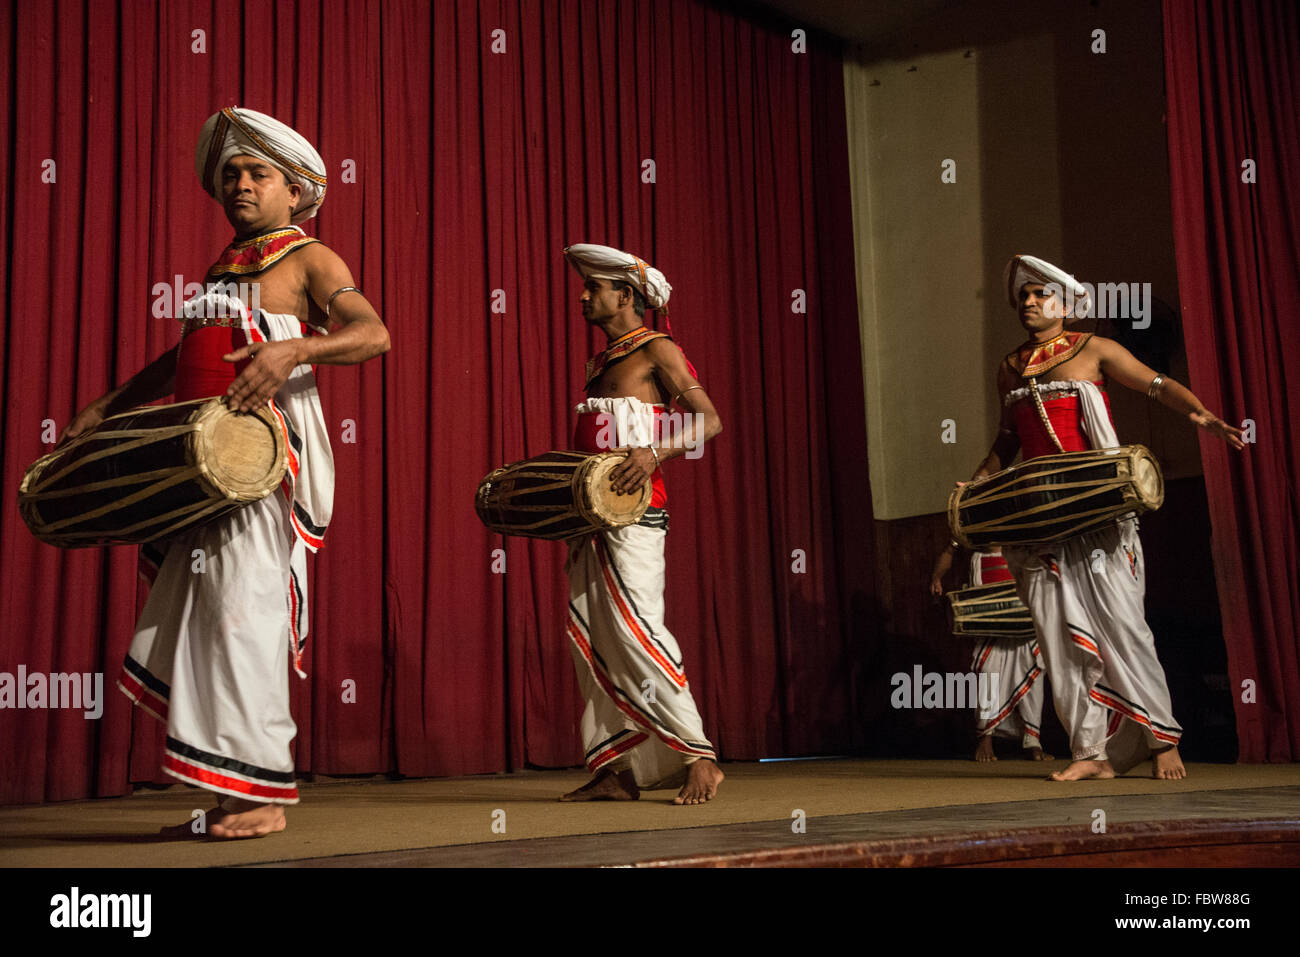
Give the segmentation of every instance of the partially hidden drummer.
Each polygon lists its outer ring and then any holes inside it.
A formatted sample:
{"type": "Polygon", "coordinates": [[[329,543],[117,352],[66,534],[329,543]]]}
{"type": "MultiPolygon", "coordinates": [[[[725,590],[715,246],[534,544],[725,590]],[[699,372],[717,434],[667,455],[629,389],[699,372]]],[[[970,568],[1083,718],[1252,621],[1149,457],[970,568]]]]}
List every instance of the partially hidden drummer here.
{"type": "MultiPolygon", "coordinates": [[[[976,712],[977,743],[974,760],[983,764],[998,760],[994,747],[994,735],[1018,739],[1025,758],[1037,761],[1051,761],[1054,757],[1041,746],[1041,717],[1045,695],[1046,671],[1037,639],[983,636],[975,641],[971,663],[971,673],[991,678],[990,684],[998,694],[987,707],[982,701],[976,712]]],[[[971,552],[965,585],[978,586],[1013,581],[1000,546],[986,546],[984,550],[971,552]]],[[[951,568],[960,544],[952,540],[937,557],[930,575],[929,591],[936,599],[944,594],[943,579],[951,568]]]]}
{"type": "MultiPolygon", "coordinates": [[[[1134,516],[1052,545],[1003,547],[1003,551],[1023,602],[1029,607],[1051,683],[1056,711],[1069,737],[1072,763],[1049,777],[1058,781],[1113,777],[1150,758],[1155,779],[1180,779],[1187,774],[1177,748],[1182,731],[1173,716],[1168,687],[1144,613],[1145,565],[1134,516]]],[[[1109,381],[1143,392],[1238,450],[1245,448],[1240,431],[1215,416],[1184,386],[1144,365],[1118,343],[1089,333],[1066,331],[1066,321],[1086,316],[1091,307],[1087,290],[1065,271],[1033,256],[1015,255],[1003,276],[1007,294],[1029,339],[1001,361],[996,374],[1002,409],[1000,429],[988,455],[971,478],[975,482],[1009,466],[1020,451],[1026,460],[1040,456],[1118,446],[1105,388],[1109,381]],[[1041,407],[1029,389],[1037,389],[1041,407]]]]}
{"type": "Polygon", "coordinates": [[[289,706],[289,660],[298,671],[307,627],[305,553],[320,546],[332,509],[334,467],[312,369],[313,364],[357,364],[389,350],[388,332],[340,257],[296,225],[315,215],[325,197],[326,171],[318,152],[292,128],[256,111],[230,106],[209,118],[200,135],[195,164],[202,188],[221,204],[236,236],[207,274],[208,291],[186,304],[183,340],[136,375],[83,409],[64,432],[71,439],[96,426],[103,418],[174,393],[177,401],[224,395],[230,409],[247,413],[271,405],[290,449],[290,472],[281,490],[206,525],[141,549],[142,571],[154,580],[117,685],[136,703],[167,725],[164,772],[220,796],[200,828],[189,822],[163,831],[175,837],[256,838],[285,828],[284,806],[298,802],[290,744],[297,730],[289,706]],[[196,551],[205,556],[202,574],[192,570],[196,551]]]}

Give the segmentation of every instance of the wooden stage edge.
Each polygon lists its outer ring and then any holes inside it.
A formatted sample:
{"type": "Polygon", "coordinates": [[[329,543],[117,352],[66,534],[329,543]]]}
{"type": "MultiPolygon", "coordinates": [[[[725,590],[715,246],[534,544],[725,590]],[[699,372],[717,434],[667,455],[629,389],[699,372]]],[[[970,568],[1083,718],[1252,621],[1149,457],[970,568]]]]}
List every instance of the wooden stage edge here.
{"type": "Polygon", "coordinates": [[[1300,867],[1300,817],[1246,820],[1205,819],[1161,822],[1118,823],[1107,827],[1105,833],[1094,833],[1077,825],[980,832],[922,838],[889,839],[639,861],[633,867],[1138,867],[1300,867]]]}

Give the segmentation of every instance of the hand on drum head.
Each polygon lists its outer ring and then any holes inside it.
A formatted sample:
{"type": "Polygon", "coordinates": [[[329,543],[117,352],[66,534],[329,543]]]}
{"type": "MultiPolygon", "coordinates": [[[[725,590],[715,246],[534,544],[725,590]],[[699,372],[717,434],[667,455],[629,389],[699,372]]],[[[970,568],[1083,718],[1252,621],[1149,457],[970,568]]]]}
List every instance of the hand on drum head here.
{"type": "Polygon", "coordinates": [[[289,377],[299,363],[297,346],[293,341],[252,343],[223,356],[224,361],[235,363],[249,360],[227,391],[227,406],[231,411],[252,412],[264,407],[289,377]]]}
{"type": "Polygon", "coordinates": [[[613,489],[620,494],[633,494],[642,488],[649,480],[657,465],[654,455],[648,448],[637,448],[631,450],[627,458],[609,473],[613,489]]]}

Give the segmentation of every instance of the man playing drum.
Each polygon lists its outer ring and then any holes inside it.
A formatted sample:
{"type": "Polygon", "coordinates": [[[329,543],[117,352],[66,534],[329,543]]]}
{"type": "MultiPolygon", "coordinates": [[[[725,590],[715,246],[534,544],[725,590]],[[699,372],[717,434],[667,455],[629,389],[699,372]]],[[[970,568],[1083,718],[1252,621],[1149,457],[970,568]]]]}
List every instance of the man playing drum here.
{"type": "Polygon", "coordinates": [[[722,431],[719,416],[683,354],[668,336],[646,330],[642,319],[646,307],[663,308],[672,289],[662,274],[632,255],[599,245],[574,245],[564,255],[584,279],[580,302],[585,321],[603,330],[609,345],[586,365],[586,401],[579,405],[574,448],[591,453],[630,447],[628,459],[610,473],[615,491],[630,494],[653,482],[651,503],[640,523],[573,539],[566,568],[570,579],[569,635],[585,707],[581,721],[587,768],[596,776],[588,783],[560,800],[636,800],[641,789],[682,786],[673,803],[688,806],[710,801],[723,777],[688,685],[678,644],[664,625],[664,548],[668,522],[666,494],[659,469],[662,462],[693,450],[722,431]],[[656,434],[662,411],[673,401],[686,415],[680,432],[666,437],[656,434]]]}
{"type": "MultiPolygon", "coordinates": [[[[306,629],[305,551],[319,548],[333,505],[333,460],[311,366],[318,364],[355,364],[388,351],[389,334],[339,256],[295,226],[315,214],[326,194],[324,161],[307,141],[286,125],[253,110],[231,107],[212,115],[200,134],[195,164],[204,189],[221,204],[236,237],[208,273],[208,293],[188,303],[182,341],[127,382],[91,403],[70,423],[64,437],[79,436],[110,415],[174,393],[177,401],[224,394],[232,411],[250,412],[269,405],[283,432],[291,466],[280,491],[205,525],[142,549],[142,566],[154,580],[118,683],[129,697],[168,726],[163,770],[175,778],[223,795],[206,817],[206,833],[219,838],[259,837],[285,828],[284,805],[298,803],[290,744],[297,730],[289,708],[288,665],[299,668],[306,629]],[[212,284],[245,283],[230,295],[212,284]],[[250,311],[244,298],[261,307],[250,311]]],[[[163,831],[179,838],[194,833],[189,822],[163,831]]]]}
{"type": "MultiPolygon", "coordinates": [[[[1168,688],[1144,614],[1145,566],[1135,518],[1130,517],[1052,545],[1002,548],[1022,599],[1031,611],[1052,685],[1055,708],[1070,738],[1072,764],[1050,777],[1059,781],[1114,777],[1151,756],[1155,778],[1176,779],[1186,776],[1177,747],[1182,732],[1173,717],[1168,688]]],[[[1118,343],[1091,334],[1065,331],[1066,317],[1084,315],[1089,307],[1086,290],[1064,271],[1032,256],[1015,256],[1004,274],[1008,296],[1030,338],[1001,362],[996,376],[1003,409],[999,434],[971,480],[976,482],[1010,465],[1019,450],[1027,458],[1118,446],[1104,389],[1107,379],[1147,394],[1238,450],[1245,448],[1239,431],[1216,417],[1185,387],[1145,366],[1118,343]],[[1041,405],[1029,392],[1036,388],[1041,405]]]]}

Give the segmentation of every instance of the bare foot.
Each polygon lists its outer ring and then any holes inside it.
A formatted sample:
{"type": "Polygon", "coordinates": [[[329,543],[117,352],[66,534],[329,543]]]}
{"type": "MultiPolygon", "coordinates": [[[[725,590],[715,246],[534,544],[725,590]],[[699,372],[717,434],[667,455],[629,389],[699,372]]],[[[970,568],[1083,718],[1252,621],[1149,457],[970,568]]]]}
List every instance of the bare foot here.
{"type": "Polygon", "coordinates": [[[262,803],[227,798],[225,802],[228,806],[218,810],[219,818],[209,814],[208,831],[211,836],[221,839],[240,839],[261,837],[284,830],[287,825],[283,805],[262,803]]]}
{"type": "Polygon", "coordinates": [[[282,806],[227,798],[230,809],[218,806],[205,813],[203,828],[196,830],[196,820],[160,829],[159,834],[166,839],[204,839],[209,837],[221,839],[238,839],[262,837],[286,829],[287,823],[282,806]]]}
{"type": "Polygon", "coordinates": [[[1153,752],[1152,761],[1152,773],[1154,778],[1165,780],[1181,779],[1186,777],[1186,771],[1176,746],[1170,746],[1159,751],[1153,752]]]}
{"type": "Polygon", "coordinates": [[[718,786],[724,778],[724,774],[712,760],[702,758],[690,764],[686,783],[672,802],[676,805],[690,805],[707,803],[716,795],[718,786]]]}
{"type": "Polygon", "coordinates": [[[986,734],[979,739],[974,757],[975,761],[983,763],[996,761],[997,758],[994,752],[992,734],[986,734]]]}
{"type": "Polygon", "coordinates": [[[1064,771],[1052,772],[1049,776],[1049,780],[1058,781],[1069,781],[1089,779],[1107,779],[1116,777],[1114,771],[1108,760],[1087,760],[1074,760],[1064,771]]]}
{"type": "Polygon", "coordinates": [[[592,780],[582,787],[561,796],[558,800],[565,802],[604,800],[616,800],[620,801],[637,800],[640,794],[632,770],[626,770],[615,774],[607,769],[599,772],[592,780]]]}
{"type": "Polygon", "coordinates": [[[1041,747],[1026,748],[1026,756],[1029,760],[1038,761],[1050,761],[1055,760],[1054,756],[1045,753],[1041,747]]]}

